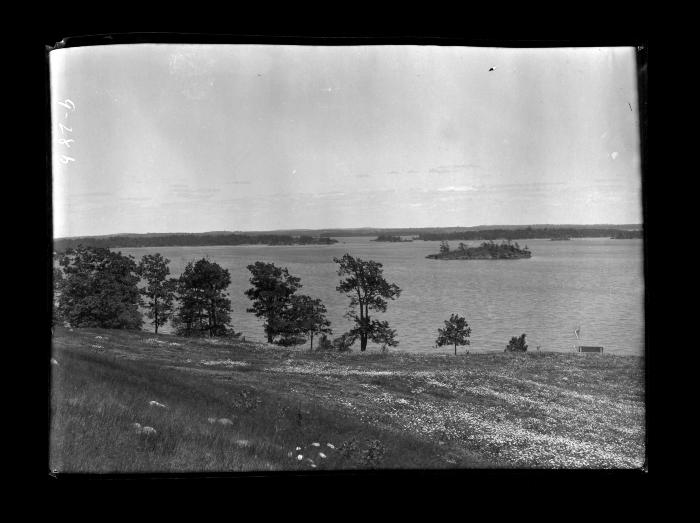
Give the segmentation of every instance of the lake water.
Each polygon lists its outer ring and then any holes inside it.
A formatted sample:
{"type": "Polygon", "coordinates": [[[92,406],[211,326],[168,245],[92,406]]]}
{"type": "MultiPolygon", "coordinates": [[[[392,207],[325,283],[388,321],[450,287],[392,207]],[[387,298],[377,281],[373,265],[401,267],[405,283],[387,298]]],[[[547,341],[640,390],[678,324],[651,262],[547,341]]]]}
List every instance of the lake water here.
{"type": "MultiPolygon", "coordinates": [[[[248,265],[256,261],[273,262],[301,278],[302,288],[298,292],[321,298],[326,306],[335,336],[349,330],[350,322],[343,317],[350,299],[335,290],[339,280],[333,259],[346,253],[383,263],[385,278],[402,288],[402,296],[390,303],[387,312],[375,317],[387,320],[397,332],[398,350],[425,352],[451,352],[453,347],[434,348],[437,330],[453,312],[465,317],[472,329],[470,352],[502,351],[511,337],[526,333],[529,350],[570,351],[577,341],[573,330],[580,325],[580,344],[605,346],[605,353],[644,354],[644,289],[642,240],[578,239],[567,241],[532,240],[519,242],[522,247],[527,243],[533,255],[529,260],[431,260],[424,257],[439,250],[439,242],[417,241],[402,243],[371,242],[374,237],[337,237],[340,243],[324,246],[229,246],[114,249],[139,259],[143,254],[158,252],[171,260],[171,274],[179,277],[187,262],[206,256],[230,271],[232,280],[229,292],[232,303],[233,326],[250,340],[265,341],[261,320],[244,310],[251,304],[243,292],[250,287],[248,265]]],[[[378,346],[370,344],[368,349],[377,350],[378,346]]]]}

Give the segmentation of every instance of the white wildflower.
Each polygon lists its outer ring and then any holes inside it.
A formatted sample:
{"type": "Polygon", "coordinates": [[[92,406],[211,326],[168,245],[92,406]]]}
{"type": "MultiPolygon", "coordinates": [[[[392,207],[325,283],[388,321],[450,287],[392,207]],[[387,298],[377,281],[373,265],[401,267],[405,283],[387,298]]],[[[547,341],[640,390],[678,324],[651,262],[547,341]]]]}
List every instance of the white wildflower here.
{"type": "Polygon", "coordinates": [[[317,447],[321,446],[320,445],[320,443],[314,442],[313,441],[312,446],[317,447]]]}
{"type": "Polygon", "coordinates": [[[299,454],[297,457],[297,460],[300,461],[303,459],[303,455],[299,454]]]}
{"type": "Polygon", "coordinates": [[[150,400],[152,401],[149,401],[149,405],[152,406],[163,408],[167,408],[167,406],[154,400],[150,400]]]}
{"type": "Polygon", "coordinates": [[[50,363],[53,365],[58,365],[57,359],[56,361],[54,358],[51,358],[50,363]]]}
{"type": "Polygon", "coordinates": [[[320,457],[324,459],[327,457],[324,453],[320,452],[319,454],[319,458],[320,457]]]}
{"type": "Polygon", "coordinates": [[[327,447],[332,448],[330,449],[335,449],[335,446],[333,444],[329,443],[327,443],[327,447]]]}

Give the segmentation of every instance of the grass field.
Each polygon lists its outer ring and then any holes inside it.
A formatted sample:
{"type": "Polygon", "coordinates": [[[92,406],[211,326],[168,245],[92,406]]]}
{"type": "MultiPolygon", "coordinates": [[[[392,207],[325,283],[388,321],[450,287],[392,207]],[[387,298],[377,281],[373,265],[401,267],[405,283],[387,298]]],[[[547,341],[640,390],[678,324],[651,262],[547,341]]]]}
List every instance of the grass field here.
{"type": "Polygon", "coordinates": [[[132,331],[56,328],[53,347],[51,405],[50,468],[58,472],[121,472],[296,471],[373,469],[514,468],[641,468],[645,463],[644,359],[639,357],[590,354],[536,353],[515,354],[423,355],[400,353],[314,353],[253,343],[190,339],[132,331]]]}

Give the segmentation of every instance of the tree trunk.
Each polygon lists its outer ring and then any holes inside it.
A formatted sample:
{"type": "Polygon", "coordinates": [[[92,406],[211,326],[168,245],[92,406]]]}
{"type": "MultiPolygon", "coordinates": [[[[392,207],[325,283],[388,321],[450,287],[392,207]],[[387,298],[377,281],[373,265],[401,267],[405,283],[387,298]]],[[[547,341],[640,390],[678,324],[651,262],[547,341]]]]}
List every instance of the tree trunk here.
{"type": "Polygon", "coordinates": [[[455,353],[455,357],[457,354],[456,347],[456,343],[455,343],[454,347],[455,353]]]}
{"type": "Polygon", "coordinates": [[[366,333],[362,333],[360,336],[361,345],[360,349],[363,353],[366,349],[367,345],[367,335],[366,333]]]}
{"type": "Polygon", "coordinates": [[[310,352],[314,351],[313,350],[313,333],[311,333],[310,336],[310,352]]]}

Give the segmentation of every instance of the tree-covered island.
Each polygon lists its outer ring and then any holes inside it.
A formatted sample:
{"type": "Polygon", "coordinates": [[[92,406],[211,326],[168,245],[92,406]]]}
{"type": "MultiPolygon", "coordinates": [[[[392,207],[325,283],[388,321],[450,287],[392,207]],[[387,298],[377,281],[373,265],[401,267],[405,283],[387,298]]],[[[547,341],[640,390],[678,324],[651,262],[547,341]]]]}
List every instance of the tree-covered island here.
{"type": "Polygon", "coordinates": [[[411,242],[414,240],[412,239],[402,239],[402,237],[401,236],[397,236],[385,234],[381,234],[375,239],[370,241],[383,242],[411,242]]]}
{"type": "Polygon", "coordinates": [[[514,259],[531,258],[531,253],[527,246],[521,249],[517,242],[503,241],[499,244],[492,241],[482,243],[477,247],[471,247],[461,242],[456,250],[451,250],[447,241],[442,241],[440,247],[440,252],[437,254],[430,254],[425,258],[447,260],[473,260],[514,259]]]}

